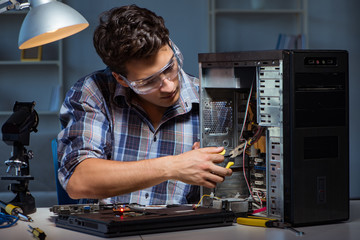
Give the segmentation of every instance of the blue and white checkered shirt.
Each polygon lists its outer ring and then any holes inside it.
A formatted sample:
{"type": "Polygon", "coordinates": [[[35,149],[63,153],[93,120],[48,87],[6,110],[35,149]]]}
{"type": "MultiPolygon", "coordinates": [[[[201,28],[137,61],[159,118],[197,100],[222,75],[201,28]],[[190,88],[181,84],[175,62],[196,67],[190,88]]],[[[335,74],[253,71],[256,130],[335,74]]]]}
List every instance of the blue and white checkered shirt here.
{"type": "MultiPolygon", "coordinates": [[[[66,190],[68,181],[77,165],[82,161],[88,158],[99,158],[120,161],[135,161],[179,154],[191,150],[194,142],[198,141],[199,127],[199,101],[197,80],[181,71],[181,91],[178,103],[168,109],[164,115],[158,129],[154,129],[145,111],[139,106],[132,104],[131,97],[132,91],[119,85],[108,68],[104,70],[95,72],[79,80],[69,91],[66,96],[60,112],[60,119],[63,129],[58,136],[58,159],[60,163],[59,172],[59,181],[66,190]]],[[[183,204],[188,203],[187,198],[188,194],[198,188],[179,181],[169,180],[152,187],[128,194],[102,199],[103,203],[136,203],[144,205],[165,204],[183,204]]]]}

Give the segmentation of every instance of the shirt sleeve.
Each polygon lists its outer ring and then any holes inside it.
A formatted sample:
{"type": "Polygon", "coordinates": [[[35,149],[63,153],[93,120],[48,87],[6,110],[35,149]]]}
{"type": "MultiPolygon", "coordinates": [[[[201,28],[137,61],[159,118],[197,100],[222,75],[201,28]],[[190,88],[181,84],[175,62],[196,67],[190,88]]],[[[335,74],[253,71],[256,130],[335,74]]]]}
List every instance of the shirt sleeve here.
{"type": "Polygon", "coordinates": [[[90,76],[75,84],[69,91],[66,96],[60,111],[60,121],[62,126],[62,130],[58,135],[58,159],[59,163],[58,178],[64,189],[66,188],[68,181],[78,164],[88,158],[96,158],[109,159],[111,151],[111,134],[109,134],[110,124],[108,117],[102,92],[99,88],[96,83],[90,76]]]}

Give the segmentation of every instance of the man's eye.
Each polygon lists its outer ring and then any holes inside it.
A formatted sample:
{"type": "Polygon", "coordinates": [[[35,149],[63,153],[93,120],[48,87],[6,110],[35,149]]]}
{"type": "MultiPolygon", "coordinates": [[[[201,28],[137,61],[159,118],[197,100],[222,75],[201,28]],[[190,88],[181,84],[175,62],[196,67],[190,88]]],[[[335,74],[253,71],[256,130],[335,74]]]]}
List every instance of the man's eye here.
{"type": "Polygon", "coordinates": [[[136,83],[137,86],[142,86],[147,84],[149,82],[145,80],[142,80],[137,82],[136,83]]]}
{"type": "Polygon", "coordinates": [[[162,72],[165,74],[170,72],[174,69],[175,65],[176,64],[172,63],[162,72]]]}
{"type": "Polygon", "coordinates": [[[143,86],[147,85],[152,84],[157,81],[157,77],[152,77],[152,78],[145,80],[141,82],[141,86],[143,86]]]}

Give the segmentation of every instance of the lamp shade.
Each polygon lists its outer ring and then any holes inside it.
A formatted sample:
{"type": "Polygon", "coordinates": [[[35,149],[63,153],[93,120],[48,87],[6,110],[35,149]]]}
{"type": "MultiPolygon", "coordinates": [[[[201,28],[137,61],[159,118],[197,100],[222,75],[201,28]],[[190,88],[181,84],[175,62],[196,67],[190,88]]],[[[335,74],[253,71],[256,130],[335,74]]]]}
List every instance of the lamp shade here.
{"type": "Polygon", "coordinates": [[[40,46],[69,36],[81,31],[89,26],[89,24],[83,16],[69,6],[55,0],[30,0],[30,10],[26,16],[22,24],[19,36],[19,42],[18,40],[19,49],[25,49],[40,46]]]}

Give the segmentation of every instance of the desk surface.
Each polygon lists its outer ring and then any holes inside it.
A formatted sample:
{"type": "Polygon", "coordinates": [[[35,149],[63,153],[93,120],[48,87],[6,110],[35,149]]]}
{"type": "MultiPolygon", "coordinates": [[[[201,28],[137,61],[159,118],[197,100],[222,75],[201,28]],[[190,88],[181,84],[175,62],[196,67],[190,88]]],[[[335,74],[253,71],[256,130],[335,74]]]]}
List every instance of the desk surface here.
{"type": "MultiPolygon", "coordinates": [[[[158,240],[167,239],[176,240],[185,239],[208,240],[223,240],[246,239],[258,240],[259,239],[273,239],[280,240],[285,239],[289,240],[293,239],[310,240],[319,240],[323,239],[330,240],[358,240],[360,235],[360,201],[350,201],[350,220],[342,223],[296,228],[306,234],[302,236],[298,236],[293,232],[289,230],[269,228],[254,227],[239,225],[234,223],[232,226],[183,231],[164,233],[133,236],[114,238],[109,239],[134,240],[158,240]]],[[[38,208],[36,213],[31,215],[34,221],[30,223],[18,221],[16,225],[9,228],[0,229],[0,239],[5,240],[33,240],[32,236],[28,229],[28,225],[42,229],[47,235],[46,240],[66,239],[70,240],[74,239],[83,240],[103,239],[98,237],[78,232],[56,227],[54,221],[54,214],[47,208],[38,208]]]]}

